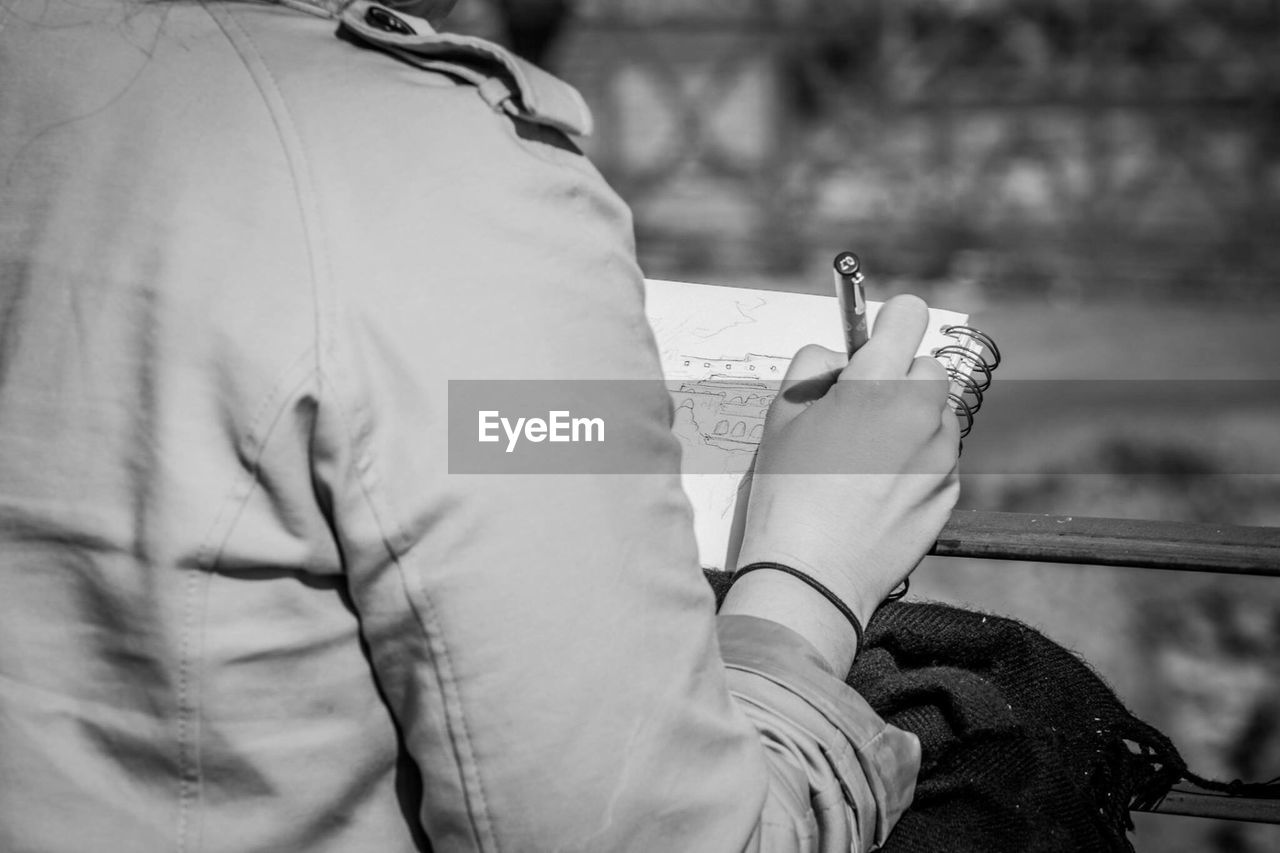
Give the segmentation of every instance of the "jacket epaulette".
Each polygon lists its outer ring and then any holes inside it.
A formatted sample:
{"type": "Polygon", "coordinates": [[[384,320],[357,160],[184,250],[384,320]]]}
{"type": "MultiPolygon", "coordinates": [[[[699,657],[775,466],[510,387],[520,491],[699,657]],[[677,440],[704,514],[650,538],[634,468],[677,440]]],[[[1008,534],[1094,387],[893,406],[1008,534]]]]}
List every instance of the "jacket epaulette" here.
{"type": "Polygon", "coordinates": [[[344,9],[339,18],[344,29],[360,40],[419,67],[449,74],[473,84],[488,104],[519,118],[550,126],[569,134],[584,136],[591,134],[593,123],[591,112],[576,88],[492,42],[476,37],[436,31],[426,20],[395,11],[368,0],[357,0],[344,9]]]}

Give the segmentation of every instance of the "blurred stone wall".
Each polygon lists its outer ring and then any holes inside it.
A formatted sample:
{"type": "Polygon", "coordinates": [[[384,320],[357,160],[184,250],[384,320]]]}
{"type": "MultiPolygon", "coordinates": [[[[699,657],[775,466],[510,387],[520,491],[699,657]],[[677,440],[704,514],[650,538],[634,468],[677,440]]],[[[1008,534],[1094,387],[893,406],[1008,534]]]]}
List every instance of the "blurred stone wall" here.
{"type": "Polygon", "coordinates": [[[1104,291],[1252,297],[1270,292],[1280,267],[1280,111],[1280,7],[1275,0],[922,0],[692,2],[688,0],[579,0],[547,61],[582,89],[601,120],[589,152],[636,210],[642,260],[653,275],[807,273],[845,245],[860,250],[880,277],[913,280],[970,279],[987,288],[1031,293],[1104,291]]]}

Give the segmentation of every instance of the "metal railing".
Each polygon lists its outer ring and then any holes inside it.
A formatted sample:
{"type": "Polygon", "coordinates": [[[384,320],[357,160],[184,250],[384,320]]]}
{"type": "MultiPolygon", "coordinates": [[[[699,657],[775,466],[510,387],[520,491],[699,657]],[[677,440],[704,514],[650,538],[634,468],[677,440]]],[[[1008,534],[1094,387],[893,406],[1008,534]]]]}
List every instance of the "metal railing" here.
{"type": "Polygon", "coordinates": [[[956,510],[942,532],[930,555],[1224,573],[1280,577],[1280,528],[1276,528],[963,510],[956,510]]]}
{"type": "MultiPolygon", "coordinates": [[[[956,510],[929,554],[937,556],[1112,566],[1262,576],[1280,578],[1280,528],[956,510]]],[[[1184,784],[1177,786],[1153,812],[1240,821],[1280,824],[1280,800],[1223,795],[1184,784]]]]}

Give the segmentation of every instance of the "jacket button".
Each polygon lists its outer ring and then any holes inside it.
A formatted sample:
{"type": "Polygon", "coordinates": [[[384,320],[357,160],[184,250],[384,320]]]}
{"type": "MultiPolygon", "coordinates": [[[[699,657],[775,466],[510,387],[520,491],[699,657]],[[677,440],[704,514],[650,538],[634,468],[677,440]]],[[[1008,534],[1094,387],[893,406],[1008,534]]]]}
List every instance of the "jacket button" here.
{"type": "Polygon", "coordinates": [[[404,35],[416,35],[415,31],[404,21],[384,8],[372,6],[366,11],[365,22],[370,25],[386,32],[404,35]]]}

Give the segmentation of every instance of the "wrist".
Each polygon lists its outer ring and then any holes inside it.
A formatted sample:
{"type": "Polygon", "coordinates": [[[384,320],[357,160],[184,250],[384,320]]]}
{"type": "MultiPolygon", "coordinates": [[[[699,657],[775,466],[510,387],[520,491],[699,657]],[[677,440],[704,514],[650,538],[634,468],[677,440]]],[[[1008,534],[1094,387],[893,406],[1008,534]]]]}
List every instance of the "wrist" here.
{"type": "Polygon", "coordinates": [[[865,588],[865,584],[851,572],[831,568],[828,562],[818,565],[802,557],[796,552],[802,549],[789,549],[778,544],[765,548],[756,543],[747,543],[743,548],[734,568],[735,572],[746,566],[757,563],[779,563],[792,568],[815,580],[832,593],[855,615],[864,628],[884,598],[865,588]]]}
{"type": "Polygon", "coordinates": [[[721,615],[748,615],[776,622],[803,636],[827,661],[833,674],[842,679],[848,672],[858,649],[859,641],[858,633],[840,607],[802,579],[780,571],[762,569],[750,572],[735,580],[720,610],[721,615]]]}

